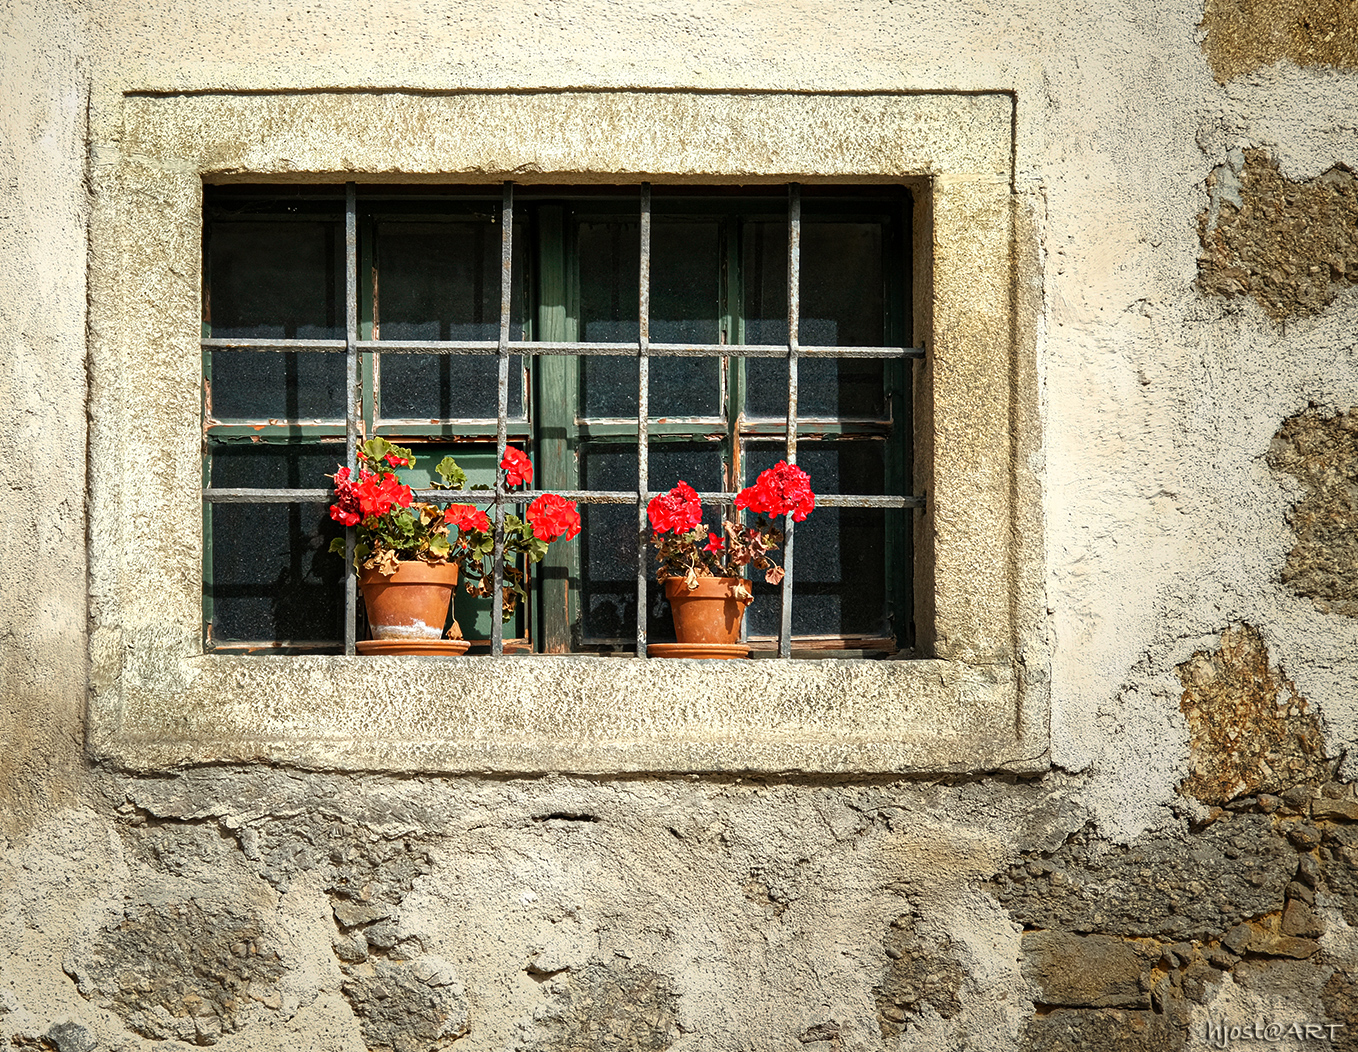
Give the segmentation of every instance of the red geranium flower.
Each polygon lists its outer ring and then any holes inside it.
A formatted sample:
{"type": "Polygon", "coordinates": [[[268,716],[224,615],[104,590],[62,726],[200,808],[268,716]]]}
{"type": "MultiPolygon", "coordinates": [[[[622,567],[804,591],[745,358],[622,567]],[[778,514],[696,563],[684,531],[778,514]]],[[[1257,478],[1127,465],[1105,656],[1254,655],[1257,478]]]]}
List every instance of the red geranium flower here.
{"type": "Polygon", "coordinates": [[[488,533],[491,529],[491,523],[486,513],[475,506],[462,504],[448,505],[444,512],[444,522],[456,526],[460,532],[473,531],[488,533]]]}
{"type": "Polygon", "coordinates": [[[703,550],[710,552],[721,552],[724,548],[724,543],[721,537],[714,533],[708,532],[708,543],[703,550]]]}
{"type": "Polygon", "coordinates": [[[544,494],[533,501],[527,508],[526,515],[536,537],[544,541],[551,542],[562,536],[569,541],[580,533],[581,519],[575,502],[553,494],[544,494]]]}
{"type": "Polygon", "coordinates": [[[409,466],[411,462],[409,458],[402,457],[392,453],[387,453],[385,459],[391,466],[409,466]]]}
{"type": "Polygon", "coordinates": [[[761,472],[754,486],[742,490],[735,498],[735,507],[774,517],[791,513],[794,522],[802,522],[815,507],[815,497],[810,487],[809,477],[802,469],[781,460],[772,468],[761,472]]]}
{"type": "Polygon", "coordinates": [[[506,485],[515,486],[526,483],[531,483],[533,476],[533,467],[528,457],[521,451],[512,447],[507,447],[500,465],[506,472],[506,485]]]}
{"type": "Polygon", "coordinates": [[[346,526],[357,525],[363,518],[355,489],[355,485],[351,480],[350,468],[340,467],[332,477],[334,481],[337,502],[330,507],[330,515],[332,519],[346,526]]]}
{"type": "Polygon", "coordinates": [[[657,495],[648,504],[647,513],[653,529],[660,533],[672,531],[676,534],[686,533],[696,528],[702,521],[702,507],[695,490],[684,481],[680,482],[667,493],[657,495]]]}

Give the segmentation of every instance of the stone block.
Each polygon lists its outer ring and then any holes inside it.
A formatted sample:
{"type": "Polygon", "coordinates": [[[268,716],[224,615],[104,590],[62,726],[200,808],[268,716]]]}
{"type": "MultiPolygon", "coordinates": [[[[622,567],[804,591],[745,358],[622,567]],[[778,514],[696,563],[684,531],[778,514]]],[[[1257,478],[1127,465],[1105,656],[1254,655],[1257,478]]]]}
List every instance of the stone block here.
{"type": "Polygon", "coordinates": [[[1317,799],[1312,802],[1312,818],[1317,821],[1338,821],[1353,822],[1358,821],[1358,799],[1346,797],[1334,799],[1317,799]]]}
{"type": "Polygon", "coordinates": [[[1147,1004],[1147,996],[1141,985],[1142,963],[1134,948],[1123,940],[1101,935],[1080,936],[1057,931],[1038,931],[1025,934],[1022,940],[1024,977],[1034,986],[1034,1001],[1050,1005],[1100,1007],[1138,1007],[1147,1004]]]}

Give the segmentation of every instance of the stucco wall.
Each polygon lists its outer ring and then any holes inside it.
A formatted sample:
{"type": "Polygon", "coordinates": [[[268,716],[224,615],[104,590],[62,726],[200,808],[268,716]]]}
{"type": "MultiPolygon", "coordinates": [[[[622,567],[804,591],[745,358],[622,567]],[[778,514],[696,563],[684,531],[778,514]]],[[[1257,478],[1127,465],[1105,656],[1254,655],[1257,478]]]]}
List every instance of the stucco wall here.
{"type": "Polygon", "coordinates": [[[0,459],[5,599],[0,617],[0,1042],[37,1049],[400,1049],[1165,1049],[1206,1046],[1209,1023],[1346,1024],[1323,1040],[1358,1048],[1354,768],[1342,761],[1358,730],[1352,420],[1358,401],[1358,260],[1353,260],[1358,111],[1354,5],[1323,5],[1322,18],[1198,3],[709,3],[209,4],[12,3],[0,11],[0,459]],[[387,87],[439,90],[550,87],[1014,92],[1014,192],[1039,220],[1016,274],[1032,284],[1044,447],[1026,465],[1041,503],[1045,557],[1026,567],[1046,596],[1040,661],[1051,681],[1050,773],[939,779],[676,777],[415,778],[231,766],[136,777],[86,760],[86,449],[90,332],[85,276],[110,262],[89,258],[90,189],[111,157],[89,147],[88,118],[130,91],[387,87]]]}

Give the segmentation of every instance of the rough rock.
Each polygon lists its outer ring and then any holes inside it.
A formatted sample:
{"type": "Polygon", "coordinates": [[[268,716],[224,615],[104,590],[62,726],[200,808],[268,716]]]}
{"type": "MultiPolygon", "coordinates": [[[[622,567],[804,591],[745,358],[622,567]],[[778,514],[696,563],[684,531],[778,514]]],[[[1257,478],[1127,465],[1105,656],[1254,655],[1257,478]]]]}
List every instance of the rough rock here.
{"type": "Polygon", "coordinates": [[[888,960],[881,984],[872,990],[878,1009],[878,1021],[883,1037],[889,1039],[901,1033],[910,1017],[917,1016],[927,1004],[944,1019],[951,1019],[960,1011],[959,990],[967,974],[959,962],[951,941],[947,936],[924,936],[919,931],[918,916],[904,913],[894,920],[883,938],[883,947],[888,960]]]}
{"type": "MultiPolygon", "coordinates": [[[[1352,482],[1358,475],[1358,411],[1335,413],[1309,408],[1286,419],[1272,440],[1267,459],[1270,468],[1297,477],[1304,493],[1287,518],[1296,538],[1282,570],[1282,581],[1293,593],[1310,599],[1320,611],[1358,618],[1358,498],[1352,482]]],[[[1337,813],[1345,817],[1353,816],[1353,801],[1320,801],[1321,813],[1337,813]]]]}
{"type": "Polygon", "coordinates": [[[1340,165],[1305,183],[1288,181],[1265,150],[1233,151],[1227,163],[1218,167],[1208,176],[1209,208],[1199,215],[1200,256],[1198,285],[1202,293],[1227,296],[1250,294],[1273,319],[1320,313],[1334,298],[1338,289],[1358,282],[1358,180],[1349,169],[1340,165]]]}
{"type": "Polygon", "coordinates": [[[1192,837],[1153,834],[1129,846],[1110,845],[1083,829],[1050,856],[1026,858],[1002,872],[989,884],[998,899],[1025,928],[1179,940],[1215,938],[1239,922],[1280,908],[1284,890],[1297,869],[1296,852],[1263,814],[1244,814],[1216,821],[1192,837]]]}
{"type": "Polygon", "coordinates": [[[341,989],[358,1019],[364,1039],[371,1052],[438,1052],[469,1031],[469,1009],[463,986],[451,965],[437,958],[426,957],[412,964],[395,963],[377,959],[347,969],[341,989]]]}
{"type": "Polygon", "coordinates": [[[1186,1029],[1174,1023],[1167,1014],[1148,1011],[1130,1011],[1115,1009],[1058,1009],[1030,1018],[1020,1037],[1019,1052],[1175,1052],[1186,1047],[1186,1029]]]}
{"type": "Polygon", "coordinates": [[[1316,1000],[1336,969],[1331,966],[1307,961],[1279,959],[1275,960],[1249,959],[1238,964],[1233,973],[1234,981],[1243,988],[1266,998],[1285,1003],[1303,1003],[1316,1000]]]}
{"type": "Polygon", "coordinates": [[[1224,84],[1233,77],[1285,60],[1300,66],[1328,65],[1341,69],[1358,68],[1358,20],[1347,0],[1206,0],[1201,27],[1205,31],[1202,46],[1218,82],[1224,84]]]}
{"type": "Polygon", "coordinates": [[[678,1040],[678,992],[671,978],[630,962],[616,960],[606,964],[592,964],[578,970],[565,970],[548,981],[553,1001],[534,1019],[541,1039],[531,1047],[546,1052],[660,1052],[678,1040]]]}
{"type": "Polygon", "coordinates": [[[1299,899],[1292,899],[1287,904],[1281,922],[1281,930],[1284,935],[1303,938],[1317,938],[1324,933],[1324,926],[1316,916],[1311,906],[1299,899]]]}
{"type": "Polygon", "coordinates": [[[1337,902],[1347,923],[1358,926],[1358,827],[1337,825],[1326,828],[1319,854],[1319,873],[1318,882],[1337,902]]]}
{"type": "Polygon", "coordinates": [[[117,1014],[136,1033],[158,1040],[174,1038],[198,1044],[214,1044],[222,1035],[238,1031],[256,1011],[276,1010],[282,1005],[277,983],[287,967],[267,941],[262,919],[233,906],[192,902],[127,908],[116,925],[103,928],[93,938],[74,947],[65,967],[86,999],[117,1014]]]}
{"type": "Polygon", "coordinates": [[[1358,821],[1358,800],[1351,798],[1342,798],[1338,799],[1317,799],[1312,804],[1312,818],[1318,821],[1344,821],[1351,822],[1358,821]]]}
{"type": "Polygon", "coordinates": [[[1268,652],[1258,631],[1247,624],[1224,629],[1219,649],[1198,651],[1176,669],[1184,690],[1179,705],[1189,725],[1192,771],[1179,790],[1207,804],[1222,804],[1246,794],[1261,791],[1277,792],[1301,782],[1318,782],[1329,776],[1321,724],[1279,670],[1270,667],[1268,652]]]}

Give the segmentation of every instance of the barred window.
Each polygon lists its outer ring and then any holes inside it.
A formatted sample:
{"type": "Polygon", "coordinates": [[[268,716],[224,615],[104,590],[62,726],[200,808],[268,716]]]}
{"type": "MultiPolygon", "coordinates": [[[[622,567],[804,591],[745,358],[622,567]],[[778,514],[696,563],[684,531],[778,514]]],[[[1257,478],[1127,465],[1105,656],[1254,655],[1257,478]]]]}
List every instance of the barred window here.
{"type": "Polygon", "coordinates": [[[646,644],[675,638],[648,545],[647,500],[683,479],[700,492],[713,531],[737,491],[781,458],[808,470],[818,497],[817,514],[787,531],[782,585],[757,583],[745,630],[755,655],[889,656],[913,650],[910,509],[921,506],[911,480],[910,317],[910,196],[898,186],[371,187],[205,187],[203,325],[205,646],[225,652],[351,652],[364,631],[352,573],[328,545],[344,529],[328,519],[329,473],[354,460],[356,443],[378,434],[414,449],[419,463],[401,476],[428,499],[449,500],[449,493],[430,490],[432,466],[449,453],[484,490],[458,492],[499,518],[549,489],[581,503],[584,530],[533,568],[532,598],[503,627],[489,600],[458,593],[453,614],[481,652],[646,654],[646,644]],[[496,468],[508,444],[527,450],[538,468],[532,491],[497,489],[496,468]]]}

